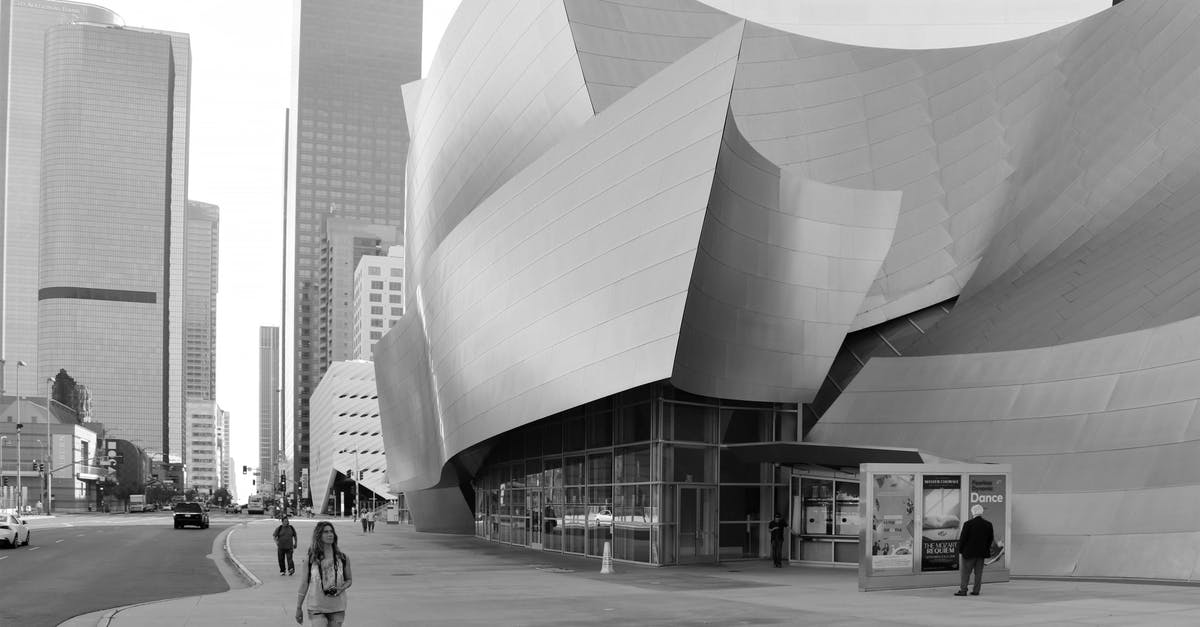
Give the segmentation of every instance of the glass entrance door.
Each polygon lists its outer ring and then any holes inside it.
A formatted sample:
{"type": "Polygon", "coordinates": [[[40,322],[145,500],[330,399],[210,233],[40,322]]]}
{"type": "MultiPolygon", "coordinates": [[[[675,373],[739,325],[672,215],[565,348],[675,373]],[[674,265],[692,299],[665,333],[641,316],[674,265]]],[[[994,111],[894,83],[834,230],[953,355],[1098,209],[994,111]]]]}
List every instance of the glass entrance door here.
{"type": "Polygon", "coordinates": [[[682,485],[678,487],[679,492],[677,517],[678,523],[678,549],[677,554],[679,563],[709,563],[717,561],[716,534],[715,488],[682,485]]]}

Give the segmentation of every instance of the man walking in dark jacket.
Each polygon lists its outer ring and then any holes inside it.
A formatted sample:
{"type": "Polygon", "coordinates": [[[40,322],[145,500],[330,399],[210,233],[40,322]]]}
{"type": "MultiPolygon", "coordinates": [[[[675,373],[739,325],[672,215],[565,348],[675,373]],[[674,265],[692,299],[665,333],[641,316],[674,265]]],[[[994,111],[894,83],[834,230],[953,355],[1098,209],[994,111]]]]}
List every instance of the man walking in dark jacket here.
{"type": "Polygon", "coordinates": [[[782,518],[780,513],[776,512],[773,519],[768,525],[770,536],[773,565],[778,568],[782,567],[782,561],[784,534],[787,528],[787,524],[782,518]]]}
{"type": "Polygon", "coordinates": [[[280,571],[280,575],[293,575],[295,568],[293,560],[293,551],[298,545],[298,539],[295,529],[289,523],[288,517],[286,515],[281,518],[281,524],[274,530],[273,535],[277,548],[277,558],[280,571]]]}
{"type": "Polygon", "coordinates": [[[975,578],[974,585],[971,595],[979,595],[982,582],[982,577],[985,558],[989,555],[994,539],[993,525],[981,516],[985,510],[981,504],[974,504],[970,511],[972,517],[963,526],[958,539],[958,552],[961,556],[960,571],[960,589],[954,595],[959,596],[966,596],[969,578],[973,570],[975,578]]]}

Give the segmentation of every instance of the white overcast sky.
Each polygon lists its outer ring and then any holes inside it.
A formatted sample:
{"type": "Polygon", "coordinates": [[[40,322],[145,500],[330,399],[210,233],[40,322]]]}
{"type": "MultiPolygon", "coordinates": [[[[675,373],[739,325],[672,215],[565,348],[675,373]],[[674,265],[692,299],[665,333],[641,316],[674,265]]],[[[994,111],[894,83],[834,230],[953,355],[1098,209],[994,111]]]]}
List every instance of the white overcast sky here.
{"type": "MultiPolygon", "coordinates": [[[[258,327],[280,324],[280,269],[284,112],[290,101],[293,0],[87,0],[120,13],[126,25],[184,32],[191,36],[192,68],[189,198],[221,206],[217,349],[217,395],[219,404],[231,413],[235,466],[258,464],[258,327]]],[[[796,0],[799,24],[778,23],[779,27],[846,42],[885,46],[963,45],[962,36],[992,40],[1025,35],[1087,15],[1111,5],[1110,0],[796,0]]],[[[426,71],[440,38],[460,0],[424,0],[423,66],[426,71]]],[[[770,6],[759,0],[709,0],[714,4],[755,18],[770,6]]],[[[243,502],[253,490],[239,472],[238,496],[243,502]]]]}

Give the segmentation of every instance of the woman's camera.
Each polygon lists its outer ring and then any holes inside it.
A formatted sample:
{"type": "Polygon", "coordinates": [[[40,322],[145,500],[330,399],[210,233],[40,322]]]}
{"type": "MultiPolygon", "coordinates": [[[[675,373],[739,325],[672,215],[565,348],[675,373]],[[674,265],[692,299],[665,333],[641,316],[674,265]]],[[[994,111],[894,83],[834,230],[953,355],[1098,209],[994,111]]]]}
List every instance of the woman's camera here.
{"type": "Polygon", "coordinates": [[[335,596],[339,590],[335,587],[331,587],[324,590],[324,594],[327,596],[335,596]]]}

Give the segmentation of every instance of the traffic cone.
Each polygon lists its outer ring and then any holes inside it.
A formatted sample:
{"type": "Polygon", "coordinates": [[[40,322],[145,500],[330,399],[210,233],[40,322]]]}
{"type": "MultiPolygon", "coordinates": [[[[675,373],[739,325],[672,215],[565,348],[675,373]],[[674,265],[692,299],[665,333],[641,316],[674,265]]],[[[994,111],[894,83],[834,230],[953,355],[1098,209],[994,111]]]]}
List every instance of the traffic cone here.
{"type": "Polygon", "coordinates": [[[615,574],[615,570],[613,569],[611,551],[611,541],[605,541],[603,552],[601,574],[615,574]]]}

